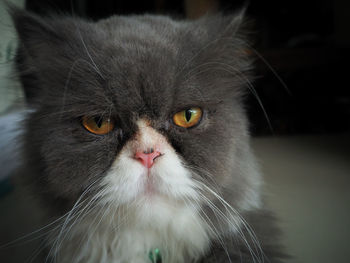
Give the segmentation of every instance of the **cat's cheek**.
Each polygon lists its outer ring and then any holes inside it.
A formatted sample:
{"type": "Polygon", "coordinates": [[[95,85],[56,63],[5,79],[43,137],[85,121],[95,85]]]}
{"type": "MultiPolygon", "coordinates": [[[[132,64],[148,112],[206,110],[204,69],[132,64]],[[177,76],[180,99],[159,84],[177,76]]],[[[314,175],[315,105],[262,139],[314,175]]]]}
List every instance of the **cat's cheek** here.
{"type": "Polygon", "coordinates": [[[147,171],[143,170],[138,163],[130,159],[126,154],[122,152],[116,160],[112,165],[112,166],[101,183],[104,190],[105,201],[117,203],[117,205],[121,205],[129,202],[133,200],[143,191],[146,179],[147,179],[147,171]]]}
{"type": "Polygon", "coordinates": [[[158,191],[165,195],[172,197],[175,199],[180,199],[184,198],[191,199],[197,199],[197,193],[196,189],[199,188],[193,179],[190,171],[186,168],[181,160],[172,148],[164,156],[157,164],[151,172],[151,176],[155,177],[157,180],[158,191]]]}

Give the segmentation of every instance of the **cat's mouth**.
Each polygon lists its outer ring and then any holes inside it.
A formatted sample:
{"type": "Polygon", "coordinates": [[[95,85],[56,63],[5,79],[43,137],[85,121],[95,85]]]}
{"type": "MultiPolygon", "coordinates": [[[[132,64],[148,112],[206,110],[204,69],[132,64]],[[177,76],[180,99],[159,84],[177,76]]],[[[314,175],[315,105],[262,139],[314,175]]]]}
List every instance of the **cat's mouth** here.
{"type": "Polygon", "coordinates": [[[146,169],[146,168],[141,172],[138,185],[140,186],[138,188],[139,190],[136,198],[141,198],[141,199],[145,198],[151,200],[155,197],[161,197],[166,198],[175,199],[170,189],[174,189],[177,187],[171,184],[171,182],[167,181],[166,176],[170,174],[170,170],[168,173],[161,173],[162,169],[158,169],[157,164],[155,164],[154,167],[146,169]]]}
{"type": "Polygon", "coordinates": [[[175,151],[167,141],[165,137],[149,126],[143,121],[138,121],[139,131],[135,138],[127,143],[119,154],[117,158],[113,163],[109,171],[103,180],[102,184],[106,190],[109,200],[117,202],[119,204],[126,204],[145,197],[163,197],[174,200],[182,200],[185,198],[196,198],[197,196],[195,183],[192,178],[191,172],[184,166],[180,156],[175,151]]]}

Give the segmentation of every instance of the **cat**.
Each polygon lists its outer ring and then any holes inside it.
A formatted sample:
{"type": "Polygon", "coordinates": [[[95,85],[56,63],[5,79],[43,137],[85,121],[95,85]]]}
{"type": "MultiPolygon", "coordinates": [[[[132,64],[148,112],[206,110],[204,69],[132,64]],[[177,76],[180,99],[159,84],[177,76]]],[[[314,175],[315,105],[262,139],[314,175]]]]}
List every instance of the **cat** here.
{"type": "Polygon", "coordinates": [[[20,41],[16,59],[16,69],[24,89],[30,111],[26,119],[23,148],[25,161],[23,178],[32,188],[51,220],[42,262],[77,263],[120,263],[243,262],[282,262],[285,257],[273,215],[265,208],[261,191],[262,177],[250,147],[247,117],[244,106],[244,97],[251,85],[253,60],[247,51],[248,45],[243,11],[232,15],[213,15],[190,21],[154,15],[114,16],[95,22],[67,16],[40,17],[22,10],[12,9],[11,13],[20,41]]]}

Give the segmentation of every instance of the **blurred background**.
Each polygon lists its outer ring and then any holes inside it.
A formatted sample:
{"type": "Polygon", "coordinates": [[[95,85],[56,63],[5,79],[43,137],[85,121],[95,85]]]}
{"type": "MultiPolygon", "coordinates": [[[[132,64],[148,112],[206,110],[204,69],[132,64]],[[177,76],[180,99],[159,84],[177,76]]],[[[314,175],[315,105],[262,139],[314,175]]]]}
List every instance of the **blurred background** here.
{"type": "MultiPolygon", "coordinates": [[[[254,23],[252,30],[252,41],[254,48],[250,52],[256,59],[256,79],[254,84],[259,100],[253,93],[247,97],[247,109],[251,122],[252,144],[260,162],[266,179],[265,189],[267,202],[278,213],[284,233],[284,243],[293,257],[289,262],[349,262],[350,252],[348,248],[350,240],[350,89],[349,85],[350,67],[350,1],[342,0],[312,0],[304,1],[286,0],[282,1],[272,0],[268,1],[250,0],[246,14],[254,23]]],[[[22,204],[20,195],[16,195],[9,176],[15,168],[13,154],[16,143],[12,143],[19,131],[16,125],[21,118],[16,112],[24,107],[24,97],[20,86],[12,77],[12,61],[17,42],[9,17],[4,7],[4,1],[0,0],[0,128],[4,132],[0,133],[0,225],[0,244],[12,240],[17,235],[24,234],[24,230],[18,229],[16,234],[7,230],[10,221],[18,220],[20,226],[24,216],[27,225],[34,224],[25,216],[36,212],[22,204]]],[[[171,15],[180,18],[195,19],[205,14],[218,12],[231,13],[243,6],[246,1],[232,0],[146,0],[142,1],[132,0],[11,0],[16,4],[39,14],[62,12],[96,20],[114,14],[140,14],[147,13],[171,15]]],[[[7,253],[0,249],[0,253],[7,253]]],[[[25,262],[18,260],[12,262],[25,262]]]]}

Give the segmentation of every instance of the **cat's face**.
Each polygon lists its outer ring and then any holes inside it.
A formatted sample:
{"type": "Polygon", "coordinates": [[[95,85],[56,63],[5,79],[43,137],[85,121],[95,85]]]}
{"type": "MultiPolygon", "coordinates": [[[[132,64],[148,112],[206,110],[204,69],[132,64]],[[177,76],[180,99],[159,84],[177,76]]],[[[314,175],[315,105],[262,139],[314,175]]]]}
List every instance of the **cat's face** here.
{"type": "Polygon", "coordinates": [[[27,121],[27,154],[34,158],[32,164],[40,168],[40,184],[51,196],[64,200],[71,206],[82,194],[88,197],[98,196],[101,203],[118,206],[140,202],[151,205],[159,200],[175,204],[192,200],[197,204],[201,203],[207,187],[230,197],[230,201],[236,208],[247,208],[257,202],[258,180],[249,151],[246,119],[240,98],[248,81],[247,71],[251,65],[244,51],[244,43],[239,33],[240,19],[214,18],[191,22],[178,22],[162,17],[145,16],[124,18],[114,17],[95,23],[89,23],[70,18],[40,20],[27,14],[18,13],[14,18],[21,42],[18,59],[18,67],[29,101],[35,110],[27,121]],[[178,122],[175,115],[187,123],[196,118],[189,128],[178,122]],[[104,123],[107,127],[105,131],[99,132],[104,123]]]}

